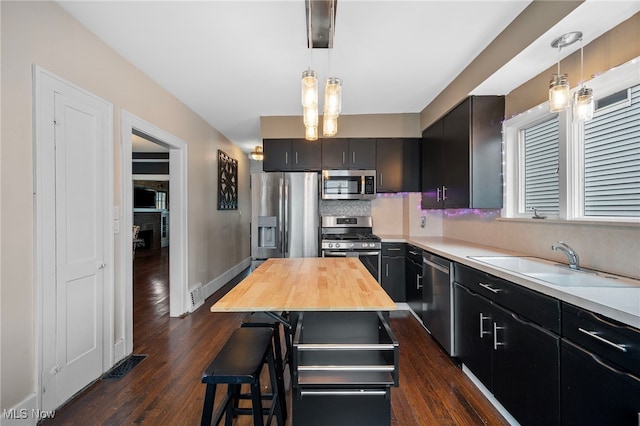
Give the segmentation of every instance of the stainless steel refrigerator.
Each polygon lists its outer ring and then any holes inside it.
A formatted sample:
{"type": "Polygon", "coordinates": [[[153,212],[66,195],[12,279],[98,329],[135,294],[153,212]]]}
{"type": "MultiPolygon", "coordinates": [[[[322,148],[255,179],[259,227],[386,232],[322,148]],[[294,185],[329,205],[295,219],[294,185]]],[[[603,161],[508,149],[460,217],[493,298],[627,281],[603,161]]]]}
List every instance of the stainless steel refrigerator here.
{"type": "Polygon", "coordinates": [[[319,241],[318,237],[319,221],[319,173],[295,172],[285,173],[277,172],[251,173],[252,218],[251,225],[251,245],[252,265],[253,269],[269,258],[292,257],[317,257],[319,241]]]}

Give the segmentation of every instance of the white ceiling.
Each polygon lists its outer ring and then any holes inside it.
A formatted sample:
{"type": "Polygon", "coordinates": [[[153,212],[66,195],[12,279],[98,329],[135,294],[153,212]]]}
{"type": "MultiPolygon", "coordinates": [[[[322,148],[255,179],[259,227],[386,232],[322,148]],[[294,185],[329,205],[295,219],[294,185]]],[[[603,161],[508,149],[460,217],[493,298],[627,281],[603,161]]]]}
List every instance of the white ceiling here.
{"type": "MultiPolygon", "coordinates": [[[[334,76],[344,79],[342,114],[419,113],[529,4],[531,0],[407,1],[371,0],[338,0],[334,49],[306,49],[305,1],[301,0],[213,1],[65,1],[60,3],[66,10],[120,54],[188,106],[247,153],[260,141],[259,116],[300,115],[300,79],[302,71],[310,67],[317,71],[319,79],[334,76]]],[[[586,44],[640,10],[640,0],[588,0],[474,91],[475,94],[505,94],[555,63],[559,56],[550,46],[551,39],[570,31],[582,30],[586,44]]],[[[562,52],[562,58],[580,47],[578,43],[562,52]]]]}

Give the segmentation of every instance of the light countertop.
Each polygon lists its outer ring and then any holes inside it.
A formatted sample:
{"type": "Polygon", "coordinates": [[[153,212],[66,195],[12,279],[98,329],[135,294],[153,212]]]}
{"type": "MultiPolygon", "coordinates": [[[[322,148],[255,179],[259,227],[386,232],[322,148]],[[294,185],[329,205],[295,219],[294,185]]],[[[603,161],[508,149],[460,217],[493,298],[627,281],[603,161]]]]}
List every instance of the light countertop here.
{"type": "Polygon", "coordinates": [[[625,287],[601,287],[557,286],[547,282],[493,266],[471,258],[471,256],[529,256],[522,253],[481,245],[459,240],[435,237],[407,237],[399,235],[384,235],[376,234],[385,242],[406,242],[448,259],[520,285],[566,302],[592,311],[640,329],[640,281],[623,278],[627,281],[631,282],[633,286],[625,287]]]}

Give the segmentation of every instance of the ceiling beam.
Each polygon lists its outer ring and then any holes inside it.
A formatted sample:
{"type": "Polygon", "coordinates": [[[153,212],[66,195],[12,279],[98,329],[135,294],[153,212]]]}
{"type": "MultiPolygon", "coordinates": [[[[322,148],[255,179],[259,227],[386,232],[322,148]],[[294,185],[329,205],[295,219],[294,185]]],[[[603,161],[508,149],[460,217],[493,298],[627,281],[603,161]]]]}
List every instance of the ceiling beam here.
{"type": "Polygon", "coordinates": [[[431,102],[420,112],[420,124],[422,129],[426,128],[445,114],[467,96],[474,89],[518,54],[581,5],[585,0],[552,1],[540,0],[533,0],[515,19],[431,102]]]}

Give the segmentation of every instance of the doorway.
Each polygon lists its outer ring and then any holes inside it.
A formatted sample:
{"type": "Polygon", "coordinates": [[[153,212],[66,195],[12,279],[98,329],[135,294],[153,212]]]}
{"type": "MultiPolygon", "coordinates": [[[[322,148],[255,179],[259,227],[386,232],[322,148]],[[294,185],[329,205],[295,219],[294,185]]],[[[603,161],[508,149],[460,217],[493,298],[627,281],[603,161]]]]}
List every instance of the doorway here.
{"type": "MultiPolygon", "coordinates": [[[[134,218],[134,207],[133,138],[137,136],[166,149],[168,153],[168,188],[167,195],[170,194],[170,213],[166,217],[170,234],[170,243],[167,248],[169,259],[169,315],[173,317],[181,316],[188,312],[187,298],[188,280],[187,223],[187,146],[186,142],[123,110],[121,115],[122,171],[122,210],[121,261],[123,266],[121,270],[123,303],[123,338],[115,348],[120,360],[133,352],[133,276],[134,260],[132,247],[134,218]]],[[[159,181],[157,177],[149,181],[159,181]]]]}

